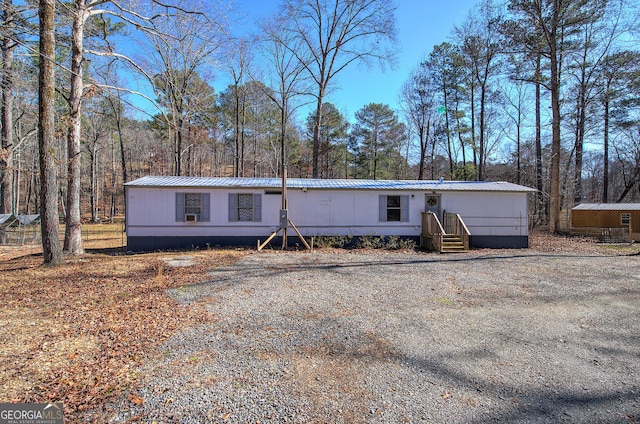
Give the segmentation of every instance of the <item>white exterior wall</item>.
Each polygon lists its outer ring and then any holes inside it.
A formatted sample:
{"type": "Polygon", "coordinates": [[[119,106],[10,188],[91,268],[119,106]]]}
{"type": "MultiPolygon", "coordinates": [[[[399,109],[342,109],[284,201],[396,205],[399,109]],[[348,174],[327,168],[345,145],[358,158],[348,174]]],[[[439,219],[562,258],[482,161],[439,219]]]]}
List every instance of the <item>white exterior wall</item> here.
{"type": "Polygon", "coordinates": [[[527,193],[501,192],[449,192],[442,194],[442,206],[445,211],[460,214],[472,235],[501,236],[528,236],[528,204],[527,193]]]}
{"type": "MultiPolygon", "coordinates": [[[[267,236],[278,228],[281,205],[281,195],[265,194],[265,190],[249,189],[185,189],[128,187],[127,192],[127,235],[135,236],[267,236]],[[175,221],[175,192],[210,193],[210,221],[193,223],[175,221]],[[228,215],[228,193],[262,193],[262,222],[229,222],[228,215]]],[[[304,192],[299,189],[289,189],[288,193],[290,218],[303,235],[396,235],[419,236],[421,232],[421,213],[424,208],[424,197],[416,195],[411,199],[411,193],[395,191],[382,192],[337,190],[311,190],[304,192]],[[409,222],[379,222],[379,195],[409,195],[409,222]]]]}
{"type": "MultiPolygon", "coordinates": [[[[278,228],[281,203],[281,195],[265,194],[265,189],[156,188],[131,186],[127,188],[127,236],[177,237],[192,236],[254,236],[265,237],[278,228]],[[210,193],[210,222],[187,223],[175,221],[175,192],[210,193]],[[228,193],[262,193],[262,222],[229,222],[228,215],[228,193]]],[[[425,191],[331,190],[311,189],[305,192],[299,189],[288,189],[289,216],[303,235],[350,235],[354,236],[381,235],[420,236],[422,213],[425,209],[425,191]],[[379,195],[409,195],[409,222],[379,222],[379,195]]],[[[475,192],[452,191],[441,193],[442,210],[459,213],[467,225],[472,235],[527,235],[528,222],[527,211],[527,193],[505,192],[475,192]]]]}

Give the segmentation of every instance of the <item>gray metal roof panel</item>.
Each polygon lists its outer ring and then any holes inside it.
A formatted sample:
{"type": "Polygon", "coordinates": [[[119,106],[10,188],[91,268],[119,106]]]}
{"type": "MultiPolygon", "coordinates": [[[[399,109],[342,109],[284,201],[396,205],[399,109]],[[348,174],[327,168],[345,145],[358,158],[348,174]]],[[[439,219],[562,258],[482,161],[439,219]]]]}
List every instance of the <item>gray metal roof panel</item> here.
{"type": "Polygon", "coordinates": [[[32,225],[36,224],[40,222],[40,215],[38,214],[33,214],[29,215],[23,214],[19,214],[21,215],[17,215],[17,219],[20,223],[22,225],[32,225]]]}
{"type": "Polygon", "coordinates": [[[583,203],[574,207],[573,210],[628,210],[640,210],[640,203],[583,203]]]}
{"type": "MultiPolygon", "coordinates": [[[[373,189],[382,190],[423,190],[446,191],[479,191],[502,192],[534,192],[534,189],[516,184],[505,182],[471,181],[450,181],[416,180],[372,180],[350,179],[315,179],[287,178],[287,187],[294,189],[325,189],[346,190],[350,189],[357,190],[373,189]]],[[[280,178],[217,178],[195,177],[157,176],[147,176],[124,184],[129,187],[154,187],[159,188],[163,187],[186,188],[195,187],[224,188],[249,188],[276,189],[281,187],[282,182],[280,178]]]]}
{"type": "Polygon", "coordinates": [[[0,214],[0,225],[8,225],[15,220],[15,216],[12,214],[0,214]]]}

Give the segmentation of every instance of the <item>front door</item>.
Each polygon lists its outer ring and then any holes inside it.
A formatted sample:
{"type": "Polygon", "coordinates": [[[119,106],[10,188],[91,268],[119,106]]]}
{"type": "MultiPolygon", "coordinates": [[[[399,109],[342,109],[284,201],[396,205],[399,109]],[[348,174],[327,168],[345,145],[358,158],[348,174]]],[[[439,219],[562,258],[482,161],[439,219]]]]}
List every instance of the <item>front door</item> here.
{"type": "Polygon", "coordinates": [[[437,216],[440,221],[441,217],[441,198],[440,194],[426,194],[425,205],[425,212],[433,212],[437,216]]]}

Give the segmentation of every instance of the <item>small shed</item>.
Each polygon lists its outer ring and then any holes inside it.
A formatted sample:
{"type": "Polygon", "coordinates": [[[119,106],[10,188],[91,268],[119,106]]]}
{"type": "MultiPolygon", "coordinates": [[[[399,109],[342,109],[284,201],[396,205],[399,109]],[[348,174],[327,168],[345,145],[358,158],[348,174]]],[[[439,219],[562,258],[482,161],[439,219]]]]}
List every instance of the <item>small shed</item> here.
{"type": "Polygon", "coordinates": [[[8,239],[8,230],[15,221],[16,223],[16,217],[12,214],[0,214],[0,244],[6,244],[8,239]]]}
{"type": "Polygon", "coordinates": [[[572,232],[575,234],[583,234],[598,237],[606,241],[628,241],[632,239],[636,241],[640,241],[640,203],[582,203],[572,209],[571,217],[572,223],[572,232]]]}
{"type": "Polygon", "coordinates": [[[16,219],[16,217],[12,214],[0,214],[0,229],[2,229],[6,228],[12,224],[16,219]]]}
{"type": "Polygon", "coordinates": [[[2,214],[0,217],[0,244],[7,244],[18,245],[36,242],[41,240],[40,215],[36,214],[31,215],[21,214],[16,216],[11,214],[2,214]]]}

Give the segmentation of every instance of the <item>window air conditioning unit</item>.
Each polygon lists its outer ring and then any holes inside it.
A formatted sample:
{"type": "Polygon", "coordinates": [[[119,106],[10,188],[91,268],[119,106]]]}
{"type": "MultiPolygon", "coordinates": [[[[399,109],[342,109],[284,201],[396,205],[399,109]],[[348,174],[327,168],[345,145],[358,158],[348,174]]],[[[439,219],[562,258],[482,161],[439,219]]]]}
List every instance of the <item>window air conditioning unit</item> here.
{"type": "Polygon", "coordinates": [[[200,221],[200,216],[199,214],[189,213],[187,214],[185,214],[185,222],[196,222],[200,221]]]}

